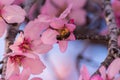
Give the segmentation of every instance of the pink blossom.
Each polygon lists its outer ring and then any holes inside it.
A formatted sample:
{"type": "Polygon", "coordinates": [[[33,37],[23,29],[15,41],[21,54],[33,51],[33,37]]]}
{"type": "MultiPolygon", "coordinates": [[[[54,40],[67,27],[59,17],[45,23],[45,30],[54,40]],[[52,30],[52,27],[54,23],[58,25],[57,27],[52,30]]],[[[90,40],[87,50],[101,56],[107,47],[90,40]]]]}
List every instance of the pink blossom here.
{"type": "Polygon", "coordinates": [[[41,39],[43,43],[52,45],[53,44],[57,42],[59,45],[61,51],[64,52],[66,51],[68,43],[68,41],[73,40],[75,40],[75,35],[74,37],[73,31],[75,30],[76,26],[72,23],[67,22],[65,19],[65,17],[69,14],[72,7],[72,5],[70,5],[60,16],[59,18],[55,18],[51,21],[49,29],[47,29],[47,30],[43,32],[41,39]]]}
{"type": "Polygon", "coordinates": [[[34,74],[38,74],[42,73],[43,69],[45,69],[45,67],[43,63],[41,61],[37,55],[33,54],[29,54],[15,53],[10,53],[6,56],[8,56],[7,68],[6,73],[6,79],[10,78],[10,76],[17,74],[19,74],[20,73],[19,66],[23,66],[23,70],[25,70],[29,69],[30,71],[30,73],[34,74]]]}
{"type": "Polygon", "coordinates": [[[0,33],[0,37],[4,34],[7,24],[6,25],[5,21],[8,23],[19,23],[23,22],[25,17],[26,13],[22,8],[16,5],[9,5],[12,4],[14,0],[0,0],[0,14],[2,18],[0,18],[0,27],[1,25],[0,33]]]}
{"type": "Polygon", "coordinates": [[[26,52],[31,53],[46,53],[50,50],[52,49],[52,45],[46,44],[44,44],[41,40],[41,39],[40,35],[46,26],[43,24],[39,22],[31,21],[31,22],[27,24],[24,30],[24,33],[25,34],[21,33],[20,34],[16,40],[13,45],[10,46],[11,49],[16,52],[17,51],[18,52],[22,52],[22,53],[26,52]]]}
{"type": "Polygon", "coordinates": [[[58,42],[59,46],[61,51],[64,52],[65,51],[67,47],[68,41],[72,40],[76,40],[75,39],[73,32],[75,28],[75,25],[73,24],[67,23],[61,20],[62,19],[58,19],[56,20],[52,22],[51,22],[50,26],[52,26],[50,27],[54,29],[52,30],[53,29],[49,29],[44,32],[43,32],[41,40],[44,42],[42,43],[49,44],[53,44],[57,42],[58,42]]]}
{"type": "Polygon", "coordinates": [[[91,79],[88,71],[86,67],[87,66],[82,66],[81,70],[80,71],[80,75],[79,80],[103,80],[100,75],[97,74],[93,76],[92,75],[91,79]]]}
{"type": "Polygon", "coordinates": [[[42,7],[41,12],[43,14],[49,15],[52,16],[60,16],[61,12],[72,3],[73,5],[72,10],[70,14],[68,16],[69,19],[73,18],[75,20],[75,24],[79,25],[83,25],[85,23],[86,19],[85,20],[86,14],[86,12],[83,8],[83,7],[85,4],[87,0],[73,0],[75,1],[71,0],[56,0],[58,1],[54,0],[46,0],[46,2],[44,6],[42,7]]]}

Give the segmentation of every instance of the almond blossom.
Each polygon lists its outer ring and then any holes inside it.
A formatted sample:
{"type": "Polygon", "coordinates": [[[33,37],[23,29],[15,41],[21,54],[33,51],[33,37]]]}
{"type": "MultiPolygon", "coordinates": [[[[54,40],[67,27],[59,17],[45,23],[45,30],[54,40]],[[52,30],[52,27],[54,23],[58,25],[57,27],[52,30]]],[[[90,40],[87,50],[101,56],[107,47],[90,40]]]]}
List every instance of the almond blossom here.
{"type": "Polygon", "coordinates": [[[69,14],[72,7],[72,5],[70,5],[60,16],[59,18],[55,18],[51,21],[50,26],[45,32],[43,32],[41,39],[43,42],[43,43],[47,44],[51,44],[51,45],[57,42],[59,45],[61,51],[64,52],[66,51],[67,47],[68,41],[72,40],[76,40],[75,39],[73,32],[75,30],[76,26],[72,23],[69,23],[72,21],[67,22],[65,19],[65,18],[68,14],[68,12],[69,14]]]}
{"type": "Polygon", "coordinates": [[[34,74],[38,74],[42,73],[43,69],[45,69],[45,66],[44,65],[41,61],[38,56],[34,54],[30,54],[16,53],[10,53],[7,55],[5,56],[8,56],[8,59],[6,73],[6,79],[7,79],[11,78],[9,77],[16,74],[20,74],[20,69],[18,68],[22,66],[23,68],[23,70],[25,70],[29,69],[31,71],[28,73],[34,74]]]}
{"type": "Polygon", "coordinates": [[[13,0],[0,0],[0,27],[1,25],[0,34],[0,38],[4,33],[4,32],[7,27],[6,21],[8,23],[19,23],[23,22],[25,17],[26,13],[22,8],[18,6],[13,4],[14,5],[10,5],[15,1],[13,0]]]}
{"type": "Polygon", "coordinates": [[[41,40],[41,39],[40,35],[42,31],[43,31],[46,26],[42,23],[34,21],[31,21],[31,22],[27,24],[24,30],[24,33],[20,33],[20,34],[16,40],[13,45],[10,46],[10,50],[11,49],[16,52],[20,52],[25,53],[25,52],[30,53],[46,53],[50,50],[52,49],[52,45],[46,44],[44,44],[41,40]]]}
{"type": "Polygon", "coordinates": [[[80,71],[80,75],[79,80],[103,80],[100,75],[97,75],[97,74],[93,76],[90,78],[90,75],[86,67],[87,66],[82,66],[81,70],[80,71]]]}

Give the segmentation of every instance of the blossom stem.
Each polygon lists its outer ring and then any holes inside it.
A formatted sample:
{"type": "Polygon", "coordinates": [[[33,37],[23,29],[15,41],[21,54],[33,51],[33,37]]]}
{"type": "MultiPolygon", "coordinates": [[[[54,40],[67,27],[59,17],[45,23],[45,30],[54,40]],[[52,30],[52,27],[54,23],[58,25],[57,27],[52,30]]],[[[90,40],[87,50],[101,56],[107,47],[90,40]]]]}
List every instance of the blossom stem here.
{"type": "Polygon", "coordinates": [[[74,35],[76,36],[76,39],[81,40],[79,39],[85,40],[83,39],[96,40],[101,40],[108,41],[109,40],[109,36],[107,35],[104,36],[96,34],[89,34],[85,35],[81,34],[74,35]]]}

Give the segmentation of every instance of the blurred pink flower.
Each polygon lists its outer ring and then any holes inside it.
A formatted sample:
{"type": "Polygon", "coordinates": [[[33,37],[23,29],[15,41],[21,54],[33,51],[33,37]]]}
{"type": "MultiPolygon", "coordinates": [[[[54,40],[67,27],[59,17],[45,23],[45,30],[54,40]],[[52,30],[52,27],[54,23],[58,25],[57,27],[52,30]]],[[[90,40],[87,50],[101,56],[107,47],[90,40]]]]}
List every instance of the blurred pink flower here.
{"type": "Polygon", "coordinates": [[[9,77],[16,74],[19,74],[20,73],[19,66],[23,66],[23,70],[25,70],[29,69],[31,74],[38,74],[42,73],[43,69],[45,69],[45,66],[44,65],[39,58],[40,57],[34,54],[29,54],[15,53],[10,53],[5,56],[8,56],[7,66],[6,73],[6,79],[7,79],[11,78],[9,77]]]}
{"type": "Polygon", "coordinates": [[[61,12],[65,10],[66,6],[67,8],[72,2],[73,5],[72,10],[70,14],[68,16],[69,19],[73,18],[75,20],[75,24],[79,25],[83,25],[86,21],[86,12],[83,8],[87,0],[73,0],[75,1],[71,0],[46,0],[45,5],[42,7],[41,12],[43,14],[44,14],[52,16],[57,16],[58,17],[61,13],[61,12]]]}
{"type": "Polygon", "coordinates": [[[14,0],[0,0],[0,16],[1,14],[0,19],[0,27],[1,25],[0,33],[0,37],[3,35],[7,26],[8,25],[4,22],[6,21],[8,23],[19,23],[23,22],[25,17],[26,13],[22,8],[16,5],[10,5],[12,4],[14,0]]]}
{"type": "Polygon", "coordinates": [[[32,22],[29,22],[26,26],[24,30],[24,34],[22,33],[20,33],[20,34],[16,40],[13,45],[10,46],[11,49],[16,52],[20,52],[25,53],[25,52],[30,53],[46,53],[50,50],[52,49],[52,45],[46,44],[44,44],[41,40],[41,39],[40,35],[46,26],[43,24],[39,22],[34,21],[30,21],[32,22]]]}
{"type": "Polygon", "coordinates": [[[118,0],[113,0],[112,3],[113,10],[115,14],[116,20],[119,27],[120,27],[120,1],[118,0]]]}
{"type": "Polygon", "coordinates": [[[83,65],[80,71],[80,75],[79,80],[103,80],[100,75],[95,75],[90,78],[90,75],[86,67],[86,66],[83,65]]]}

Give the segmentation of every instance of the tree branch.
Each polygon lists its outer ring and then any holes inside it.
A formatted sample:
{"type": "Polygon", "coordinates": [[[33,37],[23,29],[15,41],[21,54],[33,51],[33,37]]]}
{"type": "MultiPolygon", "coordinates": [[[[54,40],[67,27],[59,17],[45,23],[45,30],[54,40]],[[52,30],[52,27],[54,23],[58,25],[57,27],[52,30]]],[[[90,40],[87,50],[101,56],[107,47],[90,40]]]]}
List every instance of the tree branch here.
{"type": "MultiPolygon", "coordinates": [[[[104,0],[105,9],[104,7],[105,13],[105,17],[106,21],[109,31],[109,36],[110,38],[108,46],[108,54],[106,58],[102,63],[101,66],[105,66],[106,70],[107,69],[109,65],[110,65],[112,61],[118,57],[120,57],[120,50],[119,50],[117,41],[119,30],[116,23],[114,13],[113,15],[113,11],[111,5],[110,0],[104,0]]],[[[99,68],[95,73],[96,74],[101,74],[99,72],[99,68]]]]}
{"type": "MultiPolygon", "coordinates": [[[[6,43],[4,44],[6,44],[5,48],[6,54],[12,51],[11,50],[9,47],[9,46],[14,43],[15,38],[18,32],[19,26],[18,24],[13,25],[15,24],[11,25],[9,25],[9,27],[6,38],[6,43]]],[[[2,75],[1,76],[2,80],[5,80],[6,70],[7,65],[6,67],[7,62],[7,58],[4,58],[3,60],[2,71],[2,75]]]]}
{"type": "Polygon", "coordinates": [[[82,39],[81,40],[87,39],[92,40],[101,40],[108,41],[109,40],[109,36],[108,35],[104,36],[96,34],[83,34],[85,35],[81,34],[77,34],[76,36],[75,34],[76,39],[78,40],[82,39]]]}

